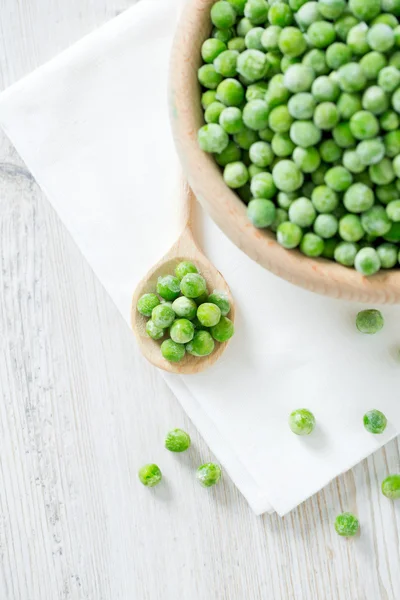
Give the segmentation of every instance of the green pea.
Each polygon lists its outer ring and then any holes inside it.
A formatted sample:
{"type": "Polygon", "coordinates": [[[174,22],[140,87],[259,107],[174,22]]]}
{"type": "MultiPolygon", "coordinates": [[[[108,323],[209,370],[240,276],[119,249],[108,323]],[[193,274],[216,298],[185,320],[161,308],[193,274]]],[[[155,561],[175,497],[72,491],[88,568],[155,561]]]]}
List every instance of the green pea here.
{"type": "Polygon", "coordinates": [[[355,267],[358,272],[365,276],[370,276],[378,272],[381,266],[380,262],[379,257],[375,249],[370,247],[365,247],[360,250],[357,254],[355,260],[355,267]]]}
{"type": "Polygon", "coordinates": [[[182,344],[176,342],[171,339],[168,339],[161,343],[161,354],[167,361],[175,363],[180,362],[184,358],[185,354],[185,346],[182,344]]]}
{"type": "Polygon", "coordinates": [[[300,243],[302,238],[302,229],[297,225],[288,221],[280,224],[277,230],[277,242],[285,248],[289,249],[297,247],[300,243]]]}
{"type": "Polygon", "coordinates": [[[186,351],[187,353],[197,357],[201,357],[210,355],[213,351],[215,346],[214,341],[211,335],[208,331],[200,330],[195,332],[193,339],[188,343],[186,345],[186,351]]]}
{"type": "Polygon", "coordinates": [[[348,513],[343,513],[337,516],[334,524],[336,532],[341,536],[346,537],[352,537],[356,535],[359,529],[359,522],[357,518],[352,514],[347,512],[348,513]]]}
{"type": "Polygon", "coordinates": [[[219,482],[221,475],[221,469],[218,464],[211,463],[207,463],[202,465],[197,469],[196,476],[200,484],[204,487],[211,487],[219,482]]]}
{"type": "Polygon", "coordinates": [[[383,494],[388,498],[393,500],[400,499],[400,477],[399,473],[394,475],[389,475],[382,483],[381,489],[383,494]]]}
{"type": "Polygon", "coordinates": [[[293,433],[303,436],[311,434],[315,427],[315,418],[313,414],[307,409],[297,409],[290,414],[289,419],[289,426],[293,433]]]}
{"type": "Polygon", "coordinates": [[[221,316],[220,321],[215,325],[211,328],[210,332],[213,338],[218,342],[222,343],[227,341],[233,336],[234,332],[234,326],[232,321],[227,317],[221,316]]]}
{"type": "Polygon", "coordinates": [[[139,313],[146,317],[150,317],[154,308],[160,304],[160,301],[157,295],[153,293],[146,293],[139,298],[137,305],[137,309],[139,313]]]}
{"type": "Polygon", "coordinates": [[[140,481],[144,486],[149,487],[153,487],[161,482],[162,476],[161,471],[157,465],[153,464],[147,464],[139,469],[138,476],[140,481]]]}
{"type": "Polygon", "coordinates": [[[373,409],[364,414],[363,421],[364,426],[366,430],[370,433],[375,434],[381,434],[386,428],[387,424],[387,420],[384,414],[380,410],[373,409]]]}

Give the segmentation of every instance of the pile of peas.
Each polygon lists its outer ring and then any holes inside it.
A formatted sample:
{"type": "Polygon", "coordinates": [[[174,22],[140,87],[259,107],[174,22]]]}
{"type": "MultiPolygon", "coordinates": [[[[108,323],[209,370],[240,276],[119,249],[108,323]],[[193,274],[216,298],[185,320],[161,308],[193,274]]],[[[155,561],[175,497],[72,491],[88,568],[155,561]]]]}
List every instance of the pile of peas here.
{"type": "Polygon", "coordinates": [[[247,205],[247,216],[255,227],[271,229],[284,249],[298,248],[306,256],[332,259],[367,276],[396,266],[400,259],[400,26],[400,0],[219,0],[211,7],[212,37],[204,42],[201,49],[203,64],[197,73],[203,90],[201,99],[206,123],[198,132],[198,141],[202,150],[213,154],[217,163],[222,167],[224,180],[247,205]]]}
{"type": "Polygon", "coordinates": [[[230,310],[230,304],[226,295],[222,292],[215,291],[208,296],[205,278],[200,275],[196,266],[191,261],[183,261],[176,266],[175,275],[167,275],[158,278],[156,293],[146,293],[138,300],[137,307],[138,312],[149,319],[146,325],[146,334],[154,340],[161,340],[169,332],[169,338],[164,340],[161,344],[161,354],[167,360],[175,363],[181,361],[187,353],[197,357],[207,356],[213,352],[215,345],[215,341],[222,343],[228,341],[234,334],[234,324],[228,317],[230,310]]]}

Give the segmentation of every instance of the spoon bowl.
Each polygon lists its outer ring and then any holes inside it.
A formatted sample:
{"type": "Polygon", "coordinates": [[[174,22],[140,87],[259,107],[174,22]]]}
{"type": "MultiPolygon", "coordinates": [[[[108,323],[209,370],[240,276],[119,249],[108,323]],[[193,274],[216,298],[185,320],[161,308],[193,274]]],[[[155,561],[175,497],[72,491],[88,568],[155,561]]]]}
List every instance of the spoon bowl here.
{"type": "Polygon", "coordinates": [[[177,363],[170,362],[163,358],[160,347],[162,340],[156,341],[149,337],[145,330],[147,319],[137,311],[137,302],[144,293],[155,293],[158,277],[174,273],[176,266],[185,259],[194,263],[206,281],[209,293],[215,290],[224,292],[229,300],[231,308],[229,317],[234,323],[235,308],[229,287],[219,271],[210,262],[198,246],[193,234],[192,226],[195,198],[187,184],[183,183],[181,192],[183,203],[183,219],[184,227],[178,239],[166,254],[146,275],[137,286],[132,299],[131,316],[131,324],[139,344],[140,349],[145,358],[155,366],[168,372],[180,374],[191,374],[198,373],[208,368],[218,360],[225,350],[229,342],[221,343],[215,342],[215,349],[210,355],[203,357],[196,357],[186,353],[183,359],[177,363]]]}

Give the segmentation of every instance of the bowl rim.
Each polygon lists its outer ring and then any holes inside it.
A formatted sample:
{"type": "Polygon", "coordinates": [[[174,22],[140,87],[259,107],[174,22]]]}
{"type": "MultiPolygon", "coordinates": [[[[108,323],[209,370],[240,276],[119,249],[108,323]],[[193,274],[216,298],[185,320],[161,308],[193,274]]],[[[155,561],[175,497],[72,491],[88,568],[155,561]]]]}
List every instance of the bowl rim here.
{"type": "Polygon", "coordinates": [[[233,243],[259,264],[278,276],[296,285],[315,292],[333,297],[362,302],[387,303],[400,303],[400,269],[383,270],[371,277],[365,277],[352,268],[348,268],[328,259],[306,257],[297,250],[287,250],[280,246],[272,232],[255,228],[247,219],[245,205],[225,183],[218,165],[211,156],[200,150],[197,141],[197,131],[204,123],[201,105],[201,92],[197,77],[197,70],[201,63],[200,45],[210,35],[211,25],[209,10],[215,0],[190,0],[182,12],[176,31],[171,52],[168,95],[170,119],[174,141],[185,175],[197,198],[223,232],[230,238],[233,243]]]}

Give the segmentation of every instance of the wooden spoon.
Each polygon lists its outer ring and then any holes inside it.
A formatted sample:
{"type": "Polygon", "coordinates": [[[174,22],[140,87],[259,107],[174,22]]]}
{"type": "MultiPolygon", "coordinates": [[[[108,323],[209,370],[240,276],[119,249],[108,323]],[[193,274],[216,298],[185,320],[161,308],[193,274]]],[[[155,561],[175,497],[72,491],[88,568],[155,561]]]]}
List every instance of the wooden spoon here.
{"type": "Polygon", "coordinates": [[[139,283],[133,295],[131,313],[131,323],[141,351],[148,361],[157,367],[169,372],[180,374],[191,374],[200,372],[214,364],[226,349],[228,342],[222,343],[215,343],[215,350],[207,357],[195,357],[188,354],[178,363],[171,363],[163,358],[160,347],[162,341],[155,341],[146,334],[145,329],[147,319],[138,312],[136,307],[139,298],[146,293],[155,292],[158,276],[173,274],[178,263],[184,260],[190,260],[195,264],[206,281],[209,293],[215,290],[223,292],[227,295],[231,306],[231,310],[228,316],[234,322],[235,309],[229,287],[220,273],[210,262],[199,248],[195,239],[193,229],[194,213],[196,198],[186,182],[182,181],[180,193],[182,202],[182,219],[183,225],[182,232],[175,243],[159,262],[155,265],[139,283]]]}

